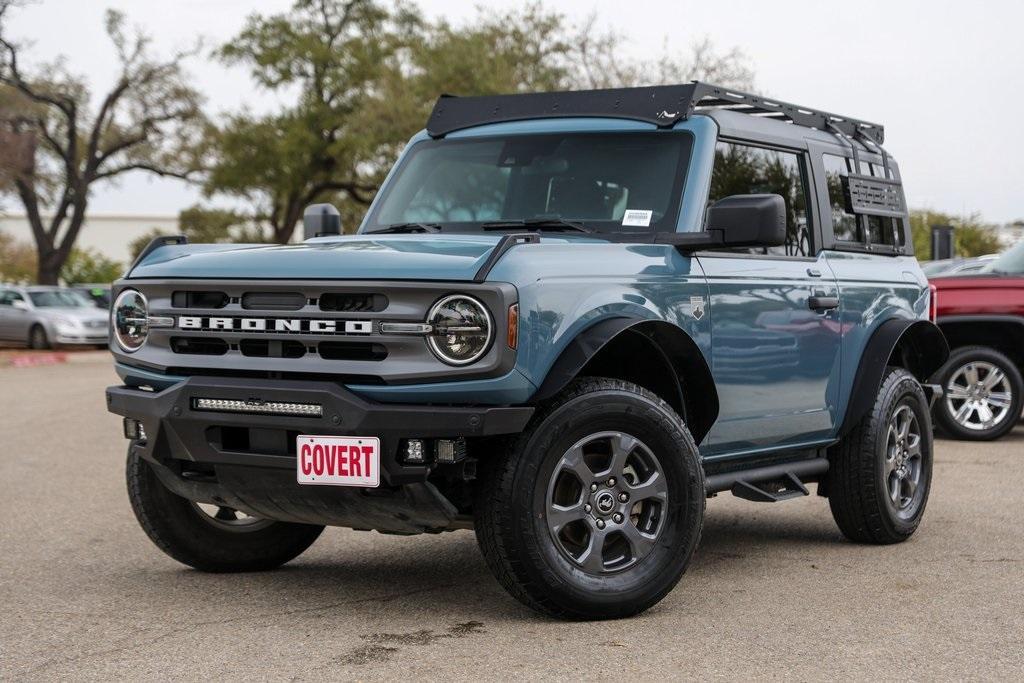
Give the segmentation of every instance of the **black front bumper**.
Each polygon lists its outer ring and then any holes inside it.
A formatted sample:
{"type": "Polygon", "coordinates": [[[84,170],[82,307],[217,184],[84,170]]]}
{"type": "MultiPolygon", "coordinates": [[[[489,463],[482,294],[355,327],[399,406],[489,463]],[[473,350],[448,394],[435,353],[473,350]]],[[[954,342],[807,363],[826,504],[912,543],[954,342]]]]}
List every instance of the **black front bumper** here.
{"type": "Polygon", "coordinates": [[[332,382],[210,377],[193,377],[155,393],[128,386],[109,387],[106,394],[109,411],[141,422],[146,439],[133,441],[130,448],[152,464],[155,473],[170,490],[190,500],[225,505],[265,518],[302,523],[335,525],[402,533],[445,530],[465,525],[452,504],[427,480],[429,466],[401,464],[398,457],[399,442],[406,438],[470,438],[520,433],[534,413],[532,407],[462,407],[376,403],[365,400],[332,382]],[[298,434],[378,437],[381,442],[381,486],[377,489],[299,485],[296,481],[295,441],[298,434]],[[322,417],[285,416],[197,410],[193,401],[199,397],[260,403],[277,401],[320,405],[322,417]]]}
{"type": "Polygon", "coordinates": [[[151,392],[127,386],[109,387],[106,392],[108,411],[142,422],[147,436],[139,453],[149,460],[164,461],[176,459],[205,463],[295,470],[295,437],[300,434],[379,437],[381,441],[382,484],[395,485],[425,480],[428,467],[401,465],[396,454],[403,438],[467,438],[519,433],[533,414],[533,407],[463,407],[376,403],[363,399],[339,385],[330,382],[211,377],[193,377],[160,392],[151,392]],[[206,411],[193,408],[196,397],[261,402],[289,402],[321,405],[323,417],[306,417],[206,411]]]}

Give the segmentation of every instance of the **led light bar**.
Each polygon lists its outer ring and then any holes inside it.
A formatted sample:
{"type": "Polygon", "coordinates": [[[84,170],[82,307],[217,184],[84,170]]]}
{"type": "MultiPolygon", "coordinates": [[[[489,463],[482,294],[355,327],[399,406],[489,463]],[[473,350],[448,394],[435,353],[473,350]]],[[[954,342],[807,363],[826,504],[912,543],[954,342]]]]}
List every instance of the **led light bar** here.
{"type": "Polygon", "coordinates": [[[202,398],[193,398],[193,409],[198,410],[237,413],[289,416],[316,417],[322,417],[323,410],[321,405],[315,404],[269,401],[202,398]]]}

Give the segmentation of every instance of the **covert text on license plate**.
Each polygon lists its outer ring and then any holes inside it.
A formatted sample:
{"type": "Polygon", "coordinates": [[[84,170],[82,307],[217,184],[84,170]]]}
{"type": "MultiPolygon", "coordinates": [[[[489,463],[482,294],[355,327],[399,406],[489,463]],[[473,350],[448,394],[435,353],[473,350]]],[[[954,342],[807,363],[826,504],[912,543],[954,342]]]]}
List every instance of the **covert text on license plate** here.
{"type": "Polygon", "coordinates": [[[297,481],[301,484],[370,487],[379,487],[380,439],[373,437],[299,435],[296,443],[297,481]]]}

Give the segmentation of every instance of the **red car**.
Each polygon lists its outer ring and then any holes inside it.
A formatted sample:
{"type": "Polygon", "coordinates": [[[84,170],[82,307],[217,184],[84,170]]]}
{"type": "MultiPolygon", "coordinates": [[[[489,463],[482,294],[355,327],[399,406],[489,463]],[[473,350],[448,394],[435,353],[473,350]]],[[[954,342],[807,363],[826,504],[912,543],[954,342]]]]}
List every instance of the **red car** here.
{"type": "Polygon", "coordinates": [[[952,437],[973,440],[997,439],[1013,429],[1021,417],[1024,390],[1024,241],[1002,254],[987,267],[985,272],[935,278],[931,280],[937,299],[937,322],[947,338],[951,351],[948,361],[932,380],[943,385],[945,396],[935,407],[936,422],[952,437]]]}

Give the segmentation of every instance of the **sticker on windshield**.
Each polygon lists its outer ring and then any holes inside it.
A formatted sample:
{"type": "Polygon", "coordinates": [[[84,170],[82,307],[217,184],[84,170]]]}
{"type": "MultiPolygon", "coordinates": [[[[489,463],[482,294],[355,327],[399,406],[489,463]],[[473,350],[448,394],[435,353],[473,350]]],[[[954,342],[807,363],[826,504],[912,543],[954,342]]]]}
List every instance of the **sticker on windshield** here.
{"type": "Polygon", "coordinates": [[[632,226],[649,227],[654,212],[650,210],[626,210],[623,216],[622,223],[623,226],[632,226]]]}

